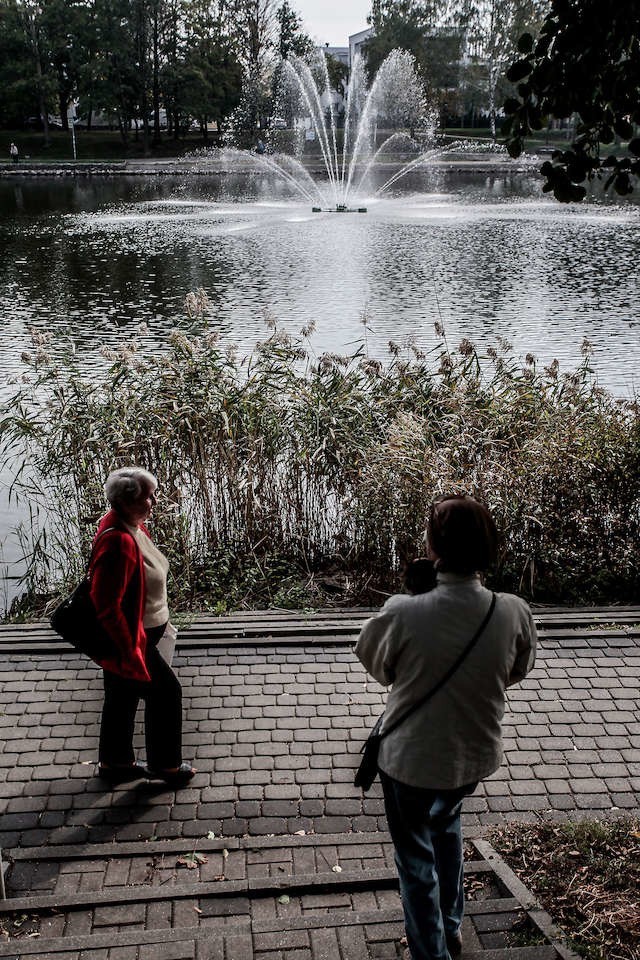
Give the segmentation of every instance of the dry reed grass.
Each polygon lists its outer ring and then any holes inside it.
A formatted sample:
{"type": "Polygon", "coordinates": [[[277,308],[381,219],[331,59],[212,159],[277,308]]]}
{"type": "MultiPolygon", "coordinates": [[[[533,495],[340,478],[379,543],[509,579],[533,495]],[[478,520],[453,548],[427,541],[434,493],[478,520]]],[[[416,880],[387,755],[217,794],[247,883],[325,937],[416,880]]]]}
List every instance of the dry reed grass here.
{"type": "Polygon", "coordinates": [[[588,347],[580,367],[562,375],[556,362],[541,368],[531,356],[520,362],[503,341],[481,358],[468,340],[451,350],[441,329],[439,347],[427,357],[411,344],[390,346],[386,364],[367,357],[366,342],[351,356],[315,356],[304,336],[294,340],[276,327],[249,357],[239,357],[213,335],[196,337],[173,333],[161,355],[142,355],[133,343],[108,354],[103,377],[84,375],[74,354],[50,356],[46,339],[37,335],[32,353],[24,358],[31,370],[0,420],[1,449],[15,476],[14,493],[33,505],[34,520],[24,539],[30,563],[23,609],[32,609],[37,599],[78,577],[96,519],[104,511],[103,479],[114,466],[135,461],[158,475],[163,497],[155,518],[155,536],[171,556],[173,602],[177,607],[221,610],[244,605],[317,606],[330,597],[377,603],[396,586],[399,563],[418,552],[429,501],[442,491],[471,490],[489,504],[504,534],[504,546],[492,584],[549,602],[623,600],[637,596],[640,483],[638,406],[600,390],[589,368],[588,347]]]}

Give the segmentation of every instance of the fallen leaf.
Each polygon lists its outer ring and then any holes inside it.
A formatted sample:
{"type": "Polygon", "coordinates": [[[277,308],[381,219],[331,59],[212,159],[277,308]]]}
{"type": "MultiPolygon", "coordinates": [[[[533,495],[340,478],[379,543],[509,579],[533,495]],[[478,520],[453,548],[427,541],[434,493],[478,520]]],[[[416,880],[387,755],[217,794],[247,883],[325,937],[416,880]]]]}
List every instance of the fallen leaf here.
{"type": "Polygon", "coordinates": [[[294,835],[299,836],[304,836],[306,835],[306,831],[302,829],[302,830],[295,831],[294,835]]]}
{"type": "Polygon", "coordinates": [[[214,832],[213,831],[209,831],[207,834],[207,839],[210,840],[216,839],[215,838],[216,836],[214,832]]]}
{"type": "Polygon", "coordinates": [[[342,868],[341,866],[336,864],[331,868],[333,873],[340,873],[342,872],[342,868]]]}
{"type": "Polygon", "coordinates": [[[178,858],[177,863],[176,861],[177,866],[184,866],[188,869],[196,869],[198,866],[208,862],[208,858],[204,855],[195,851],[194,852],[188,853],[178,858]]]}
{"type": "Polygon", "coordinates": [[[278,903],[283,904],[287,904],[290,902],[290,898],[288,895],[284,894],[278,898],[278,903]]]}
{"type": "Polygon", "coordinates": [[[227,859],[229,855],[229,851],[225,848],[222,852],[223,858],[224,859],[226,860],[227,859]]]}

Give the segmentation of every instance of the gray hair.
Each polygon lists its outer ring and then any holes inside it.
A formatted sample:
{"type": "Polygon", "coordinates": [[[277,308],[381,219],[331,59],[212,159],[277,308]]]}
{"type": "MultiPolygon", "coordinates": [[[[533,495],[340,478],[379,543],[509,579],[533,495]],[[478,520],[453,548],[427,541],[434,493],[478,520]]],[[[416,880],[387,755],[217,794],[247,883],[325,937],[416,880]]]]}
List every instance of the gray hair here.
{"type": "Polygon", "coordinates": [[[159,486],[156,477],[144,469],[136,466],[118,468],[111,472],[106,481],[104,488],[105,495],[111,506],[116,507],[120,504],[133,502],[140,497],[146,489],[153,491],[159,486]]]}

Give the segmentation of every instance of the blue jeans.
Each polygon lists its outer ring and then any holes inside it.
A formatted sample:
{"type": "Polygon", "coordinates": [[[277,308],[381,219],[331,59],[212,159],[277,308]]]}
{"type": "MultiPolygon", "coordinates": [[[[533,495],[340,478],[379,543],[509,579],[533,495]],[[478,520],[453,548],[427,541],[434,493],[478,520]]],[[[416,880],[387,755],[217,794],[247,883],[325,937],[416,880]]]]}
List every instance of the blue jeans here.
{"type": "Polygon", "coordinates": [[[395,849],[395,860],[399,876],[407,939],[412,960],[450,960],[446,938],[459,932],[464,912],[463,855],[460,815],[463,798],[473,792],[477,783],[454,790],[427,790],[406,785],[380,772],[389,829],[395,849]]]}

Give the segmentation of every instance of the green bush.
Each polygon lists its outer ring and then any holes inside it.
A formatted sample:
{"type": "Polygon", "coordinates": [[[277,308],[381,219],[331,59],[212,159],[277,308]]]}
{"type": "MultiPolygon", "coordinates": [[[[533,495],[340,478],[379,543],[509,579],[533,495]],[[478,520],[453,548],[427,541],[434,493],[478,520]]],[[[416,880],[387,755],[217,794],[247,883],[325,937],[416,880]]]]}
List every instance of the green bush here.
{"type": "Polygon", "coordinates": [[[31,562],[25,585],[28,606],[79,576],[96,521],[105,508],[101,485],[112,467],[137,462],[158,475],[162,496],[154,522],[154,536],[171,558],[173,604],[178,607],[223,610],[242,605],[316,606],[333,598],[378,604],[384,592],[396,589],[399,563],[419,552],[428,506],[433,497],[446,491],[472,491],[489,504],[505,537],[492,583],[543,602],[623,601],[637,598],[640,482],[638,406],[599,389],[589,367],[588,350],[578,368],[562,375],[556,362],[541,368],[531,356],[520,362],[503,341],[481,358],[467,340],[451,351],[441,330],[439,347],[427,357],[413,345],[391,345],[386,364],[367,357],[366,340],[354,356],[314,355],[304,337],[294,340],[277,328],[247,357],[239,358],[212,335],[197,338],[173,333],[162,354],[142,355],[133,344],[107,354],[102,378],[84,374],[73,356],[50,356],[45,336],[36,336],[29,379],[5,408],[0,426],[3,453],[16,477],[15,490],[38,509],[26,546],[31,562]]]}

